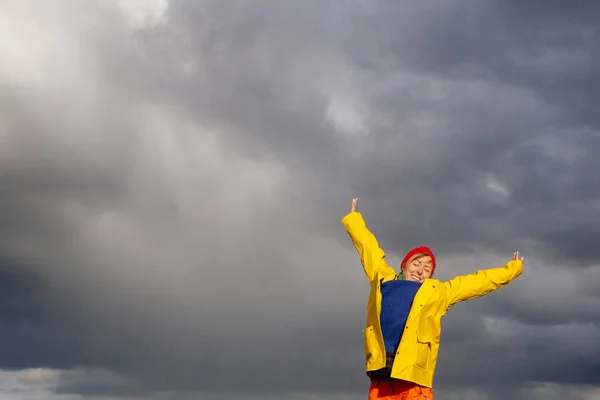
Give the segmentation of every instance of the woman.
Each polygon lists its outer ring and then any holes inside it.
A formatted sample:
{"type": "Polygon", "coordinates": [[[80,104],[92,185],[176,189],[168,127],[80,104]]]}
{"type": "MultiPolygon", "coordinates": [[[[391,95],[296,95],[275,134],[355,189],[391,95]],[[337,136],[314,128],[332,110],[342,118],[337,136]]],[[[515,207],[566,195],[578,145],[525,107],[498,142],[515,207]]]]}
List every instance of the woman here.
{"type": "Polygon", "coordinates": [[[443,282],[432,278],[436,267],[436,255],[426,246],[410,250],[401,262],[399,274],[386,263],[384,251],[380,248],[375,237],[368,229],[361,214],[355,210],[358,200],[354,198],[349,213],[341,220],[359,254],[366,275],[372,287],[367,306],[366,327],[363,331],[366,357],[366,371],[371,380],[369,400],[392,398],[398,400],[422,398],[433,400],[432,386],[437,361],[441,330],[441,319],[451,306],[459,302],[483,296],[511,282],[522,273],[522,259],[517,251],[504,267],[484,270],[443,282]]]}

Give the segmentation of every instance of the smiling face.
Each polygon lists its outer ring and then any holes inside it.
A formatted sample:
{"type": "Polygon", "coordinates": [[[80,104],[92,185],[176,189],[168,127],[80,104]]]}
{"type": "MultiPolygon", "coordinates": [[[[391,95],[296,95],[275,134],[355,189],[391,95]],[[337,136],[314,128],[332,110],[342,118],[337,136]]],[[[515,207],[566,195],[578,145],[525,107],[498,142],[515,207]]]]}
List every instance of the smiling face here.
{"type": "Polygon", "coordinates": [[[422,282],[426,279],[431,277],[433,269],[433,262],[432,257],[425,253],[421,253],[415,255],[408,260],[402,269],[402,272],[406,280],[418,282],[422,282]]]}

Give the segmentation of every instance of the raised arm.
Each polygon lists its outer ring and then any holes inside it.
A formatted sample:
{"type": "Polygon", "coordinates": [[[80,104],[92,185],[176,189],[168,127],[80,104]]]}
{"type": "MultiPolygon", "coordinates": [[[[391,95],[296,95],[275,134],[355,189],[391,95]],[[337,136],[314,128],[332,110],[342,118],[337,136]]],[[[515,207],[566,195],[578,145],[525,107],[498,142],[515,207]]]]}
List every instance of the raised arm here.
{"type": "Polygon", "coordinates": [[[513,254],[513,259],[507,263],[504,267],[481,270],[473,274],[463,276],[459,276],[451,280],[444,282],[446,288],[447,300],[448,301],[447,308],[459,302],[483,296],[510,283],[522,273],[522,258],[519,258],[519,252],[513,254]]]}
{"type": "Polygon", "coordinates": [[[349,235],[358,253],[366,275],[370,283],[379,275],[381,277],[396,274],[396,271],[387,264],[384,251],[379,246],[377,239],[369,230],[366,225],[362,215],[356,211],[357,198],[352,200],[350,211],[341,221],[349,235]]]}

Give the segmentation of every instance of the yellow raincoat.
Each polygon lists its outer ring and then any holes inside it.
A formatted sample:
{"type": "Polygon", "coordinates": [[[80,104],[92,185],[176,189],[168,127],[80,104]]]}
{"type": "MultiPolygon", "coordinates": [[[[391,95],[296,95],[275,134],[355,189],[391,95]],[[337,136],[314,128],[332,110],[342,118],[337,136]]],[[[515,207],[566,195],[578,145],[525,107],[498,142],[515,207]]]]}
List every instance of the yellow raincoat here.
{"type": "MultiPolygon", "coordinates": [[[[483,296],[509,283],[522,273],[522,261],[514,260],[507,263],[504,267],[482,270],[470,275],[460,276],[444,282],[431,278],[425,280],[415,296],[391,371],[392,378],[410,381],[425,387],[432,387],[437,361],[441,330],[441,319],[452,305],[462,301],[483,296]]],[[[381,283],[393,279],[397,272],[386,263],[384,251],[380,248],[375,237],[368,229],[361,214],[357,212],[352,212],[343,217],[342,222],[359,254],[366,275],[371,285],[367,308],[366,328],[363,330],[367,371],[374,371],[386,367],[386,353],[380,323],[381,294],[380,289],[381,283]]]]}

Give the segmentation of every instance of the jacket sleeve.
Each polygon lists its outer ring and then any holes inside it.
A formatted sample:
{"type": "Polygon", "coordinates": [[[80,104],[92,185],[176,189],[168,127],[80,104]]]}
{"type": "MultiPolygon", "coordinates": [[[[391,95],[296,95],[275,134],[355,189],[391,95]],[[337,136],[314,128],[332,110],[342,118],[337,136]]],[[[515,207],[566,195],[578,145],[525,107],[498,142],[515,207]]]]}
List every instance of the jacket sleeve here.
{"type": "Polygon", "coordinates": [[[510,283],[522,273],[522,261],[518,260],[512,260],[503,267],[484,270],[481,270],[473,274],[463,276],[459,276],[451,280],[444,282],[447,298],[447,308],[459,302],[483,296],[510,283]]]}
{"type": "Polygon", "coordinates": [[[358,253],[366,275],[370,283],[378,276],[393,275],[397,272],[386,263],[384,250],[379,247],[377,239],[369,230],[366,226],[365,222],[361,213],[357,212],[351,212],[344,217],[341,221],[349,235],[358,253]]]}

